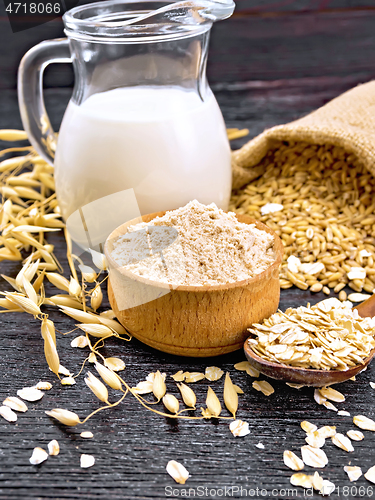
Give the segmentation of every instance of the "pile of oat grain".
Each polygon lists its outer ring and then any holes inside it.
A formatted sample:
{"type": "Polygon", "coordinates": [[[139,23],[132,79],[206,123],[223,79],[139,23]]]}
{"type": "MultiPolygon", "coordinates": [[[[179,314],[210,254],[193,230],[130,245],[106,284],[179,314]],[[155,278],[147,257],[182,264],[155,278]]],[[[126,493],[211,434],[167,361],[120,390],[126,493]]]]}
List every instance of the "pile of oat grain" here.
{"type": "Polygon", "coordinates": [[[157,217],[149,223],[140,223],[129,228],[129,232],[115,240],[112,256],[116,263],[137,275],[153,280],[180,285],[216,285],[234,282],[250,278],[262,272],[274,262],[273,243],[273,236],[264,231],[258,230],[255,226],[238,222],[234,213],[226,213],[214,204],[204,205],[195,200],[183,207],[166,213],[163,217],[157,217]],[[170,230],[166,231],[163,245],[163,233],[152,229],[156,227],[173,227],[177,231],[174,237],[170,230]]]}

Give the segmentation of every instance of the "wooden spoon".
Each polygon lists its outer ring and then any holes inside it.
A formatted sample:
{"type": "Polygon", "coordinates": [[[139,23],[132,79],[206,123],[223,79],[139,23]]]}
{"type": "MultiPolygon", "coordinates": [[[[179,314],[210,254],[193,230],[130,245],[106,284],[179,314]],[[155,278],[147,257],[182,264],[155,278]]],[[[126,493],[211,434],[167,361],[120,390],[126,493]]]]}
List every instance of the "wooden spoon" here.
{"type": "MultiPolygon", "coordinates": [[[[260,372],[274,379],[281,380],[292,383],[316,387],[320,387],[346,381],[362,371],[371,361],[375,354],[375,349],[372,350],[369,356],[365,359],[363,364],[357,365],[345,371],[333,370],[327,370],[307,369],[296,367],[291,367],[287,365],[271,362],[264,359],[259,356],[251,349],[250,344],[246,341],[244,345],[245,354],[250,364],[260,372]]],[[[359,305],[355,307],[361,317],[371,317],[375,316],[375,294],[359,305]]]]}

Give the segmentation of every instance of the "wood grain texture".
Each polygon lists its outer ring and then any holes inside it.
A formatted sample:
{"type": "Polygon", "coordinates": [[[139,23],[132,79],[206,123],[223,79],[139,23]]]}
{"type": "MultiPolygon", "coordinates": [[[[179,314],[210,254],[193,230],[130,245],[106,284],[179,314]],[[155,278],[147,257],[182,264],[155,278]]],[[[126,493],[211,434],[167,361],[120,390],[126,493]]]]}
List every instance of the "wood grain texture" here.
{"type": "MultiPolygon", "coordinates": [[[[38,321],[25,314],[1,314],[0,319],[0,398],[15,394],[17,389],[32,385],[40,380],[50,380],[54,386],[40,402],[27,404],[31,408],[12,425],[0,419],[0,499],[5,500],[13,499],[84,500],[165,499],[172,488],[177,490],[169,498],[181,498],[184,487],[176,484],[165,472],[166,463],[172,459],[182,462],[192,475],[185,487],[201,488],[202,498],[222,498],[209,490],[231,487],[248,489],[264,488],[272,498],[272,490],[291,489],[289,479],[293,472],[284,466],[282,456],[284,449],[291,449],[299,455],[299,448],[306,443],[299,423],[306,419],[317,425],[335,425],[342,434],[353,427],[351,417],[340,416],[315,404],[311,388],[293,389],[280,382],[271,382],[276,392],[268,398],[252,388],[253,378],[233,369],[233,364],[246,358],[241,351],[210,359],[183,358],[162,353],[146,346],[134,339],[128,344],[111,338],[103,352],[107,356],[119,356],[126,362],[125,378],[132,386],[157,369],[167,372],[168,391],[180,397],[171,376],[179,370],[204,371],[206,366],[215,365],[231,373],[232,380],[246,392],[240,398],[238,417],[249,423],[250,434],[243,438],[234,438],[228,428],[229,421],[178,421],[156,415],[141,408],[135,400],[129,397],[116,410],[99,413],[84,426],[70,429],[51,421],[43,411],[59,406],[75,411],[83,418],[99,405],[80,377],[75,386],[63,388],[49,371],[43,358],[43,348],[38,321]],[[60,441],[61,455],[49,458],[42,466],[31,466],[28,461],[35,445],[45,447],[52,438],[60,441]],[[79,453],[92,453],[96,458],[95,467],[85,470],[79,468],[79,453]],[[82,429],[94,432],[94,440],[83,440],[78,436],[82,429]],[[258,442],[264,443],[264,450],[254,447],[258,442]]],[[[249,127],[251,135],[257,134],[263,127],[282,123],[309,111],[340,92],[352,83],[338,78],[290,82],[290,90],[280,82],[259,88],[234,86],[233,90],[220,89],[216,93],[229,126],[249,127]]],[[[343,468],[344,464],[359,465],[364,472],[375,463],[374,434],[364,430],[365,440],[353,443],[356,452],[348,454],[327,441],[325,448],[330,463],[319,472],[341,489],[330,498],[360,498],[353,495],[343,496],[343,486],[352,487],[343,468]]],[[[371,364],[367,371],[359,375],[356,382],[348,381],[335,387],[346,395],[346,402],[336,405],[354,415],[362,414],[375,419],[375,394],[368,383],[375,380],[375,367],[371,364]]],[[[74,332],[64,336],[59,333],[57,341],[62,363],[74,372],[87,355],[85,351],[70,348],[70,342],[78,333],[74,332]]],[[[0,92],[0,127],[18,127],[20,123],[14,91],[0,92]]],[[[293,288],[282,291],[280,305],[281,310],[327,298],[322,292],[317,294],[293,288]]],[[[52,120],[57,124],[69,95],[69,90],[47,92],[52,120]]],[[[75,321],[49,307],[44,309],[54,321],[60,333],[74,329],[75,321]]],[[[68,276],[68,268],[64,253],[64,241],[60,236],[51,235],[50,240],[68,276]]],[[[197,395],[198,407],[204,406],[208,383],[201,381],[191,386],[197,395]]],[[[13,276],[20,268],[20,264],[0,262],[0,272],[13,276]]],[[[296,488],[297,494],[282,497],[276,490],[273,498],[305,498],[301,488],[296,488]]],[[[210,384],[222,401],[223,380],[210,384]]],[[[366,488],[373,486],[362,476],[354,486],[366,488]]],[[[1,279],[0,290],[9,290],[7,283],[1,279]]],[[[47,294],[57,293],[53,285],[48,285],[47,294]]],[[[115,401],[117,396],[111,391],[110,400],[115,401]]],[[[315,471],[309,467],[305,467],[307,474],[315,471]]],[[[236,489],[231,497],[240,498],[236,489]]],[[[368,489],[367,497],[372,499],[373,493],[368,489]]],[[[315,492],[311,498],[323,498],[315,492]]]]}
{"type": "MultiPolygon", "coordinates": [[[[375,6],[363,0],[357,4],[348,0],[321,2],[304,0],[300,1],[251,2],[241,0],[233,17],[215,24],[212,30],[208,63],[208,76],[211,83],[256,81],[335,76],[347,77],[356,76],[358,81],[367,81],[375,76],[375,53],[373,49],[375,42],[375,6]]],[[[0,52],[0,88],[15,88],[17,67],[22,56],[29,48],[43,40],[64,36],[62,23],[60,19],[20,32],[13,34],[6,16],[0,12],[0,45],[8,49],[0,52]]],[[[47,68],[45,74],[45,87],[63,87],[72,86],[74,79],[71,66],[66,64],[54,64],[47,68]]]]}

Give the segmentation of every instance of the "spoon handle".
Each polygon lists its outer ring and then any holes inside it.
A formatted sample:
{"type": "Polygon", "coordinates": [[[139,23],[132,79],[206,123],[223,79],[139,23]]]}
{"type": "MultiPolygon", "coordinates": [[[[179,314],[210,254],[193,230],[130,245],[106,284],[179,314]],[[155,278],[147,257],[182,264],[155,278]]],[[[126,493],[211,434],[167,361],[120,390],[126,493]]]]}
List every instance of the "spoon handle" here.
{"type": "Polygon", "coordinates": [[[375,316],[375,294],[354,308],[358,310],[358,314],[362,317],[371,317],[375,316]]]}

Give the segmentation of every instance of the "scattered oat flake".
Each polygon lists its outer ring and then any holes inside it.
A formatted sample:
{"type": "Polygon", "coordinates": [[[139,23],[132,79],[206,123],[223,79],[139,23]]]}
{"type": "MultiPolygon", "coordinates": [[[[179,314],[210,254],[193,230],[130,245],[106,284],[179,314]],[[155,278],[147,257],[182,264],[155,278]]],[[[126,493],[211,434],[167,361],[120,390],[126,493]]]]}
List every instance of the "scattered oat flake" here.
{"type": "Polygon", "coordinates": [[[248,361],[241,361],[243,362],[236,363],[234,366],[235,369],[239,371],[246,371],[247,374],[252,377],[256,378],[259,376],[260,372],[253,367],[248,361]]]}
{"type": "Polygon", "coordinates": [[[320,391],[321,395],[325,398],[331,401],[336,402],[341,402],[345,401],[345,397],[343,394],[336,390],[331,388],[332,387],[324,387],[320,389],[320,391]]]}
{"type": "Polygon", "coordinates": [[[354,466],[344,466],[344,470],[347,474],[349,478],[350,482],[352,482],[357,481],[362,474],[362,471],[360,467],[354,466]]]}
{"type": "Polygon", "coordinates": [[[22,399],[31,402],[37,401],[41,399],[44,395],[44,393],[38,389],[34,387],[27,387],[17,391],[17,395],[22,399]]]}
{"type": "Polygon", "coordinates": [[[319,434],[315,432],[310,432],[312,433],[307,433],[305,440],[309,445],[315,448],[320,448],[324,446],[325,442],[325,438],[320,436],[319,435],[319,434]]]}
{"type": "Polygon", "coordinates": [[[364,435],[362,432],[354,430],[351,430],[347,431],[347,436],[352,440],[356,441],[360,441],[364,439],[364,435]]]}
{"type": "Polygon", "coordinates": [[[362,415],[358,415],[353,417],[353,423],[360,428],[366,430],[375,431],[375,422],[367,417],[362,415]]]}
{"type": "Polygon", "coordinates": [[[198,372],[185,372],[184,374],[186,383],[192,383],[197,382],[204,379],[205,377],[206,376],[202,373],[198,372]]]}
{"type": "Polygon", "coordinates": [[[65,366],[60,365],[58,371],[58,373],[66,376],[71,376],[71,374],[69,370],[64,367],[65,366]]]}
{"type": "Polygon", "coordinates": [[[314,400],[320,405],[322,405],[326,400],[326,398],[322,396],[319,389],[315,389],[314,392],[314,400]]]}
{"type": "Polygon", "coordinates": [[[174,460],[170,460],[172,461],[169,461],[166,467],[167,472],[177,483],[181,484],[185,484],[190,475],[186,468],[180,463],[174,460]]]}
{"type": "Polygon", "coordinates": [[[365,478],[369,481],[373,483],[375,483],[375,466],[372,466],[364,475],[365,478]]]}
{"type": "Polygon", "coordinates": [[[306,386],[302,385],[304,384],[299,384],[286,382],[286,386],[287,385],[292,388],[299,389],[300,389],[306,386]]]}
{"type": "Polygon", "coordinates": [[[125,369],[125,365],[124,361],[119,358],[115,357],[110,357],[105,359],[104,364],[106,367],[116,372],[119,371],[121,371],[125,369]]]}
{"type": "Polygon", "coordinates": [[[57,440],[53,440],[48,443],[48,451],[49,455],[54,456],[58,455],[60,451],[60,447],[58,442],[57,440]]]}
{"type": "Polygon", "coordinates": [[[69,376],[61,379],[61,384],[64,385],[69,385],[69,386],[77,384],[74,378],[70,376],[69,376]]]}
{"type": "Polygon", "coordinates": [[[50,390],[52,388],[52,384],[49,382],[48,382],[41,381],[36,384],[35,388],[39,390],[46,391],[50,390]]]}
{"type": "Polygon", "coordinates": [[[323,406],[330,410],[338,412],[337,411],[339,410],[329,401],[324,401],[323,404],[323,406]]]}
{"type": "Polygon", "coordinates": [[[336,433],[336,427],[334,426],[324,426],[320,428],[315,432],[321,437],[325,438],[333,437],[336,433]]]}
{"type": "Polygon", "coordinates": [[[285,450],[283,454],[284,464],[288,467],[293,470],[298,471],[302,470],[304,468],[304,464],[302,460],[294,453],[292,451],[286,450],[285,450]]]}
{"type": "Polygon", "coordinates": [[[300,423],[302,429],[307,433],[315,432],[317,430],[317,426],[307,421],[302,421],[301,424],[300,423]]]}
{"type": "Polygon", "coordinates": [[[28,408],[24,402],[20,399],[19,398],[10,396],[11,397],[8,397],[3,401],[3,405],[7,406],[13,410],[21,412],[25,412],[29,409],[28,408]]]}
{"type": "Polygon", "coordinates": [[[185,376],[183,370],[179,370],[177,373],[171,376],[176,382],[183,382],[185,380],[185,376]]]}
{"type": "Polygon", "coordinates": [[[248,423],[241,420],[234,420],[229,426],[230,430],[234,436],[238,437],[242,437],[247,435],[250,434],[249,425],[248,423]]]}
{"type": "Polygon", "coordinates": [[[216,381],[220,379],[224,373],[224,371],[219,368],[215,366],[209,366],[211,367],[206,367],[205,372],[205,378],[210,381],[216,381]]]}
{"type": "Polygon", "coordinates": [[[73,347],[83,348],[89,345],[89,342],[87,337],[83,335],[80,335],[72,340],[70,345],[73,347]]]}
{"type": "Polygon", "coordinates": [[[93,438],[93,436],[94,436],[92,432],[88,431],[85,431],[81,432],[80,436],[83,438],[88,439],[93,438]]]}
{"type": "Polygon", "coordinates": [[[85,454],[81,454],[80,461],[80,467],[83,468],[87,468],[92,467],[95,463],[95,457],[91,455],[85,454]]]}
{"type": "Polygon", "coordinates": [[[290,479],[290,483],[295,486],[301,486],[306,489],[314,487],[313,486],[313,476],[311,475],[307,475],[303,473],[297,473],[292,475],[290,479]]]}
{"type": "Polygon", "coordinates": [[[371,388],[375,389],[375,383],[374,382],[370,382],[370,384],[371,388]]]}
{"type": "Polygon", "coordinates": [[[137,385],[137,386],[132,388],[132,391],[140,395],[147,394],[151,393],[153,388],[153,382],[149,381],[145,380],[147,381],[140,381],[137,385]]]}
{"type": "Polygon", "coordinates": [[[328,496],[335,491],[335,484],[328,480],[323,480],[323,484],[321,489],[319,492],[324,496],[328,496]]]}
{"type": "Polygon", "coordinates": [[[0,409],[0,414],[3,418],[9,422],[13,422],[17,421],[17,416],[12,409],[8,406],[1,406],[0,409]]]}
{"type": "Polygon", "coordinates": [[[352,452],[355,450],[354,449],[351,442],[349,438],[344,435],[340,433],[336,433],[331,439],[332,439],[333,444],[347,452],[352,452]]]}
{"type": "Polygon", "coordinates": [[[267,204],[263,205],[260,209],[262,215],[266,215],[268,214],[277,212],[283,210],[283,208],[284,208],[282,204],[274,203],[265,203],[267,204]]]}
{"type": "Polygon", "coordinates": [[[263,444],[264,443],[259,442],[259,443],[255,445],[258,449],[263,449],[265,448],[263,444]]]}
{"type": "Polygon", "coordinates": [[[314,448],[310,445],[306,445],[301,447],[302,461],[307,465],[317,468],[323,468],[328,463],[328,459],[324,451],[319,448],[314,448]]]}
{"type": "Polygon", "coordinates": [[[274,393],[274,388],[266,381],[254,381],[252,384],[253,388],[257,390],[258,391],[262,392],[265,396],[269,396],[274,393]]]}
{"type": "Polygon", "coordinates": [[[339,412],[338,410],[338,415],[343,416],[350,416],[350,413],[348,411],[340,410],[339,412]]]}
{"type": "Polygon", "coordinates": [[[47,460],[48,456],[49,456],[47,452],[43,449],[39,447],[35,447],[33,451],[32,455],[29,460],[32,465],[37,465],[47,460]]]}
{"type": "Polygon", "coordinates": [[[368,294],[358,293],[352,293],[348,295],[347,299],[352,302],[356,302],[355,303],[364,301],[371,297],[372,296],[368,294]]]}

